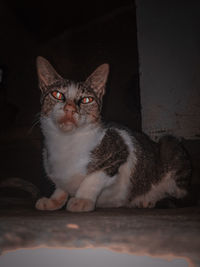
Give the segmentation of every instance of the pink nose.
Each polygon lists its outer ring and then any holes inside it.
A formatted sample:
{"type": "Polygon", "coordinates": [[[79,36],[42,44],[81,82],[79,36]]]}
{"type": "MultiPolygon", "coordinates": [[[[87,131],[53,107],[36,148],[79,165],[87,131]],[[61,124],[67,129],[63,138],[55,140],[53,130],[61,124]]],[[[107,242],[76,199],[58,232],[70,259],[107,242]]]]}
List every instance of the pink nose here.
{"type": "Polygon", "coordinates": [[[68,112],[71,113],[75,113],[76,111],[76,105],[75,107],[74,103],[66,103],[65,107],[64,105],[64,110],[67,114],[68,112]]]}

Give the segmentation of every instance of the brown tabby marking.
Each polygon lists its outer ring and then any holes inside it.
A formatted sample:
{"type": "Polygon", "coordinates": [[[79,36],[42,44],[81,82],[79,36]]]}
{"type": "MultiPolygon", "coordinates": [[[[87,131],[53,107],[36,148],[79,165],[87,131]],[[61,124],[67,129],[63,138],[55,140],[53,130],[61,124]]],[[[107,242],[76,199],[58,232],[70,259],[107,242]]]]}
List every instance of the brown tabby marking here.
{"type": "Polygon", "coordinates": [[[135,167],[134,173],[131,176],[132,187],[131,194],[131,199],[137,196],[142,195],[146,193],[150,190],[152,184],[154,184],[158,183],[161,179],[160,172],[160,168],[159,149],[157,144],[152,141],[145,135],[134,133],[134,137],[133,142],[136,147],[136,151],[137,163],[135,167]]]}
{"type": "Polygon", "coordinates": [[[127,145],[124,142],[122,138],[117,132],[117,131],[111,128],[107,130],[101,142],[91,153],[91,159],[92,159],[88,166],[88,172],[91,173],[96,170],[102,170],[108,175],[111,177],[117,174],[120,166],[124,163],[125,163],[129,154],[127,145]]]}
{"type": "Polygon", "coordinates": [[[48,116],[48,115],[52,110],[56,103],[55,99],[54,101],[50,96],[47,96],[44,100],[44,102],[42,106],[41,113],[43,115],[48,116]]]}

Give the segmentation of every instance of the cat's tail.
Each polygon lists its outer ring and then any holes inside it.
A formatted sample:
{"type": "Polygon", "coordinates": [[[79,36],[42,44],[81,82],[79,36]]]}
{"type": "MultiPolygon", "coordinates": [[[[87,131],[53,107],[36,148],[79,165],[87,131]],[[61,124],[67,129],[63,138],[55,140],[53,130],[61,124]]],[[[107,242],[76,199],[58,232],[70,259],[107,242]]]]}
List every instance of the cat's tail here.
{"type": "Polygon", "coordinates": [[[32,183],[21,178],[15,177],[10,177],[12,178],[7,178],[0,182],[0,188],[17,188],[26,192],[29,193],[29,194],[33,201],[37,200],[40,196],[41,195],[39,189],[32,183]]]}

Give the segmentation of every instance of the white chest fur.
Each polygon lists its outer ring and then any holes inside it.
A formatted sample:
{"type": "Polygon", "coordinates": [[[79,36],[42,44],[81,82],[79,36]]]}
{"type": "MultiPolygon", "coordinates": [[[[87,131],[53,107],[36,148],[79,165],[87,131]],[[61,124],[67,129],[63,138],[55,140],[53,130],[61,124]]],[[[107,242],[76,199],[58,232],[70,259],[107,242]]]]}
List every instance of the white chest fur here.
{"type": "Polygon", "coordinates": [[[43,121],[42,125],[42,129],[44,133],[47,151],[47,153],[44,153],[45,159],[45,166],[47,173],[56,185],[63,189],[69,190],[71,186],[71,191],[75,191],[74,185],[79,184],[82,180],[86,174],[86,168],[90,160],[90,153],[94,148],[100,141],[104,135],[104,131],[99,127],[91,127],[83,128],[76,130],[73,134],[63,133],[51,124],[43,121]]]}

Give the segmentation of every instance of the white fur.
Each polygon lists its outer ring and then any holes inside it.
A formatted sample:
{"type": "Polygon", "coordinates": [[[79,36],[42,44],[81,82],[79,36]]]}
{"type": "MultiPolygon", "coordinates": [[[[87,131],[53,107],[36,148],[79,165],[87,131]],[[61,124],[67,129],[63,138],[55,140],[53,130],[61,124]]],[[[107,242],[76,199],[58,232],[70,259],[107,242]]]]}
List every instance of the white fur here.
{"type": "Polygon", "coordinates": [[[53,181],[57,187],[67,191],[70,195],[74,195],[80,184],[84,178],[86,174],[86,168],[90,160],[90,151],[92,151],[97,144],[99,144],[104,134],[104,130],[101,129],[101,127],[95,127],[91,125],[84,127],[80,128],[69,133],[64,133],[58,129],[51,119],[46,117],[41,119],[41,126],[45,136],[45,140],[48,153],[44,150],[44,163],[46,171],[48,175],[53,181]],[[74,181],[76,185],[77,183],[77,188],[74,188],[74,181]],[[79,182],[76,181],[76,177],[77,178],[79,182]]]}
{"type": "Polygon", "coordinates": [[[115,182],[116,176],[110,177],[107,176],[104,172],[100,170],[90,174],[90,175],[87,176],[81,184],[76,194],[76,197],[79,198],[86,198],[86,197],[94,202],[96,202],[97,198],[103,189],[107,187],[112,184],[113,184],[114,180],[115,182]]]}
{"type": "Polygon", "coordinates": [[[155,206],[156,202],[166,197],[167,197],[168,194],[177,198],[181,198],[186,195],[186,191],[184,190],[179,189],[176,185],[176,183],[174,177],[174,172],[170,171],[163,177],[159,183],[151,186],[151,190],[147,193],[138,197],[134,198],[130,204],[131,207],[135,207],[152,208],[155,206]]]}
{"type": "Polygon", "coordinates": [[[76,96],[78,91],[77,85],[75,83],[71,82],[70,86],[68,87],[66,92],[65,95],[67,99],[73,99],[71,100],[75,99],[76,96]]]}

